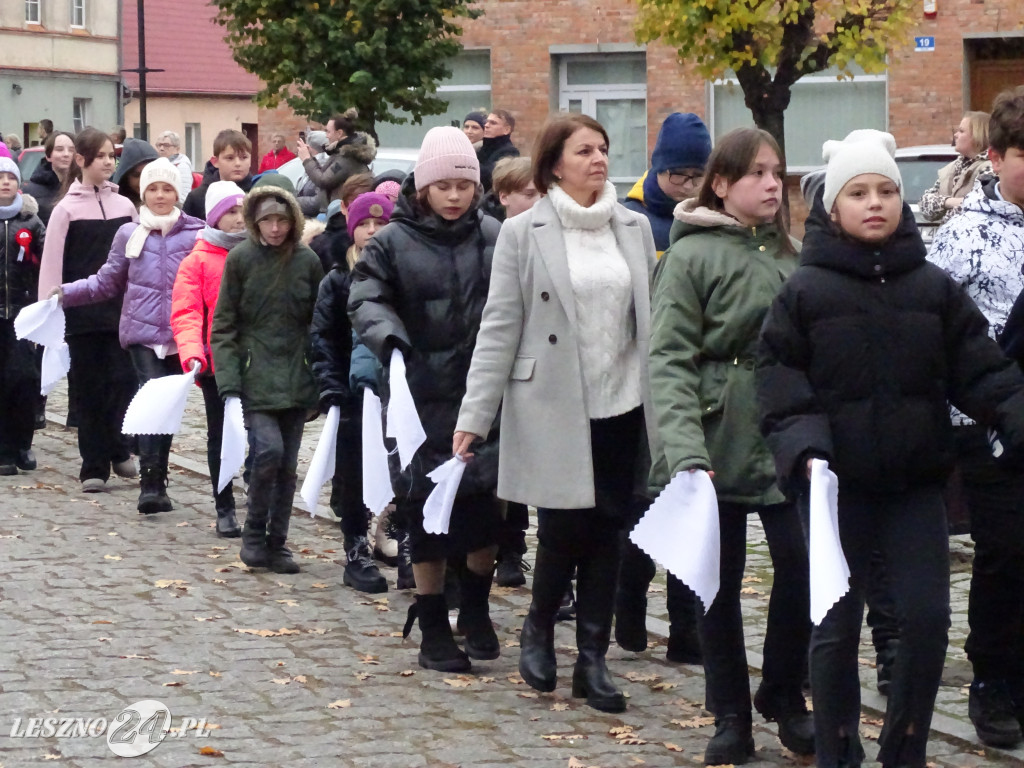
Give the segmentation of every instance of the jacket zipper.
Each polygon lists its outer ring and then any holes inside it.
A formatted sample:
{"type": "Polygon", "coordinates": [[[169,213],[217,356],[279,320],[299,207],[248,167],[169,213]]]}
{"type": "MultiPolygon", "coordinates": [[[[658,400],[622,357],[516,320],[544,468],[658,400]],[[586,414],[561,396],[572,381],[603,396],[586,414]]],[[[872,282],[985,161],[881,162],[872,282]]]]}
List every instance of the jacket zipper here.
{"type": "Polygon", "coordinates": [[[10,299],[9,276],[10,263],[9,242],[9,220],[4,220],[4,307],[4,318],[9,317],[10,313],[10,299]]]}
{"type": "Polygon", "coordinates": [[[100,194],[99,186],[94,186],[94,190],[99,207],[100,208],[103,220],[107,218],[100,194]]]}

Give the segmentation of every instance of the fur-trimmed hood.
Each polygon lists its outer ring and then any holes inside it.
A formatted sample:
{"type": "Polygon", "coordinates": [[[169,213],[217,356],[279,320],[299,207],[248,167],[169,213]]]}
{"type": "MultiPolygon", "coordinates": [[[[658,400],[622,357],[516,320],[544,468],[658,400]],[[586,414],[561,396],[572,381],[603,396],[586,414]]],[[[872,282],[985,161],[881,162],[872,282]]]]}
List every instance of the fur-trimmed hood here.
{"type": "Polygon", "coordinates": [[[39,212],[39,205],[35,197],[22,191],[22,212],[28,216],[37,215],[39,212]]]}
{"type": "Polygon", "coordinates": [[[293,225],[286,242],[293,247],[301,242],[305,220],[300,207],[294,195],[284,188],[268,183],[251,188],[243,200],[243,215],[248,235],[258,244],[262,243],[259,231],[254,217],[257,204],[268,197],[278,197],[285,201],[292,213],[293,225]]]}
{"type": "Polygon", "coordinates": [[[365,165],[372,163],[376,156],[377,144],[371,135],[361,132],[356,132],[351,136],[328,147],[326,151],[331,156],[348,157],[365,165]]]}
{"type": "Polygon", "coordinates": [[[739,221],[726,213],[698,205],[697,198],[690,198],[677,204],[673,211],[673,216],[676,220],[695,227],[738,226],[742,226],[739,221]]]}

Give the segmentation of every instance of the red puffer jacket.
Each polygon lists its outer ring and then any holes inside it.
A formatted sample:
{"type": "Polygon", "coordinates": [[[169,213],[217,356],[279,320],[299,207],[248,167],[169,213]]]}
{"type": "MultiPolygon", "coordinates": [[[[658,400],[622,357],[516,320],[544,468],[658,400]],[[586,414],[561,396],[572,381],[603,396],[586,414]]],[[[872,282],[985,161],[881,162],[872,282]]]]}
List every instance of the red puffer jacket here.
{"type": "Polygon", "coordinates": [[[203,363],[203,372],[213,373],[213,361],[209,345],[213,316],[220,288],[221,279],[228,250],[210,243],[198,238],[192,251],[180,264],[172,292],[171,327],[184,371],[189,371],[189,360],[200,359],[203,363]]]}

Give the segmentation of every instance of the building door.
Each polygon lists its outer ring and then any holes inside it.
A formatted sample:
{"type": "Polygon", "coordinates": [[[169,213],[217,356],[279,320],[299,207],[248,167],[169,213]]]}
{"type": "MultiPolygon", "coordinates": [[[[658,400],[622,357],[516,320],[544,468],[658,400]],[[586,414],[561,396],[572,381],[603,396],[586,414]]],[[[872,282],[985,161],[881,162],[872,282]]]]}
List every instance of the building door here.
{"type": "Polygon", "coordinates": [[[258,124],[254,123],[242,123],[241,128],[242,133],[249,139],[252,145],[251,162],[250,174],[256,174],[259,164],[259,133],[258,124]]]}
{"type": "Polygon", "coordinates": [[[995,98],[1002,91],[1024,83],[1024,37],[1005,37],[1003,38],[969,38],[965,40],[965,58],[968,64],[970,93],[967,101],[971,110],[990,112],[995,98]]]}

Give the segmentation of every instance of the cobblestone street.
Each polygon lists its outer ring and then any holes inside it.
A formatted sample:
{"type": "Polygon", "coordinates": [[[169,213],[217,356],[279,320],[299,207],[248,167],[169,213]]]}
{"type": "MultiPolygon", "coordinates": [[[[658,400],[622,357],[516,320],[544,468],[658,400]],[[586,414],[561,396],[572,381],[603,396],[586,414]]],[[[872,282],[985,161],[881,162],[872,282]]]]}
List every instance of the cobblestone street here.
{"type": "MultiPolygon", "coordinates": [[[[7,768],[41,764],[84,767],[115,759],[104,738],[20,737],[29,717],[113,718],[124,706],[155,698],[169,707],[176,730],[184,718],[205,719],[210,735],[172,733],[154,751],[132,760],[138,765],[357,766],[391,768],[450,766],[561,768],[699,765],[712,728],[704,717],[702,669],[670,664],[664,659],[664,574],[652,586],[650,627],[657,645],[639,656],[611,647],[608,665],[629,697],[629,710],[620,716],[600,713],[569,697],[574,625],[558,624],[560,682],[554,694],[536,694],[517,676],[518,632],[528,604],[529,589],[494,589],[491,612],[503,647],[500,660],[474,663],[474,674],[452,675],[424,670],[417,665],[418,629],[406,642],[399,636],[412,595],[394,590],[395,569],[383,568],[392,588],[386,595],[363,595],[342,585],[343,554],[339,529],[322,493],[318,518],[296,507],[289,542],[303,569],[296,577],[249,571],[238,560],[238,540],[217,539],[205,465],[205,436],[199,392],[191,398],[184,431],[174,439],[170,491],[175,511],[144,517],[136,513],[137,481],[112,478],[105,493],[81,494],[75,433],[62,425],[65,403],[59,391],[50,399],[48,428],[35,434],[39,470],[0,479],[0,764],[7,768]],[[207,746],[222,756],[200,754],[207,746]]],[[[929,754],[935,766],[1024,765],[1024,753],[982,749],[965,714],[970,669],[963,654],[970,561],[970,540],[953,538],[953,633],[929,754]]],[[[750,663],[757,668],[771,578],[765,547],[751,525],[748,594],[744,594],[750,663]]],[[[756,765],[807,765],[782,749],[773,727],[755,715],[756,765]]],[[[873,651],[863,646],[864,705],[875,708],[885,705],[874,689],[873,651]]],[[[323,422],[308,424],[300,461],[300,483],[323,422]]],[[[869,758],[876,752],[877,710],[864,714],[862,729],[869,758]]],[[[235,485],[240,517],[245,514],[240,482],[235,485]]]]}

